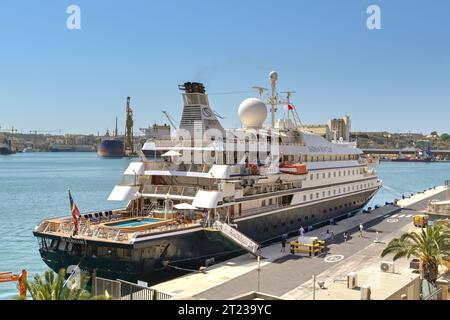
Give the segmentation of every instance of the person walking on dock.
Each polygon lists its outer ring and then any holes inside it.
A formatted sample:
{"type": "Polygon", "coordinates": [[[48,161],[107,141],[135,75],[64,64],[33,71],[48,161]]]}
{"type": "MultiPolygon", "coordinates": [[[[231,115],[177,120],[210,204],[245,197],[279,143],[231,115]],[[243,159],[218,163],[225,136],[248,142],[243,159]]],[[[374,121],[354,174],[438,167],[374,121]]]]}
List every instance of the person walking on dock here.
{"type": "Polygon", "coordinates": [[[299,230],[299,234],[301,238],[302,237],[304,236],[304,231],[305,231],[302,225],[299,230]]]}
{"type": "Polygon", "coordinates": [[[283,234],[282,236],[281,243],[282,247],[281,245],[281,252],[285,253],[287,251],[285,251],[287,239],[287,236],[288,238],[287,234],[283,234]]]}
{"type": "Polygon", "coordinates": [[[349,233],[345,232],[343,233],[344,239],[345,244],[347,242],[348,234],[349,233]]]}
{"type": "Polygon", "coordinates": [[[360,224],[359,227],[359,237],[362,238],[363,238],[363,224],[360,224]]]}

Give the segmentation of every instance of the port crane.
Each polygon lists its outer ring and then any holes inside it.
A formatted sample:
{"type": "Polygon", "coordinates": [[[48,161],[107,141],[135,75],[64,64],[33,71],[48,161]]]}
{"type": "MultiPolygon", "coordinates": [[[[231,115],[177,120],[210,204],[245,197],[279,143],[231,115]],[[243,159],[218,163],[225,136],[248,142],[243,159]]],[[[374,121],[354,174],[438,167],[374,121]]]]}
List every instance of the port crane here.
{"type": "Polygon", "coordinates": [[[175,130],[178,130],[178,128],[176,124],[175,125],[176,121],[168,114],[168,112],[164,110],[161,110],[161,111],[166,117],[172,126],[175,130]]]}
{"type": "Polygon", "coordinates": [[[127,97],[126,110],[126,116],[125,137],[125,144],[124,148],[125,150],[125,155],[130,156],[134,155],[134,141],[133,128],[134,124],[133,117],[133,111],[130,103],[131,97],[127,97]]]}
{"type": "Polygon", "coordinates": [[[22,270],[21,274],[14,274],[11,272],[0,272],[0,283],[13,282],[17,282],[18,284],[19,295],[21,298],[25,298],[27,289],[26,288],[25,282],[27,279],[27,272],[26,270],[22,270]]]}

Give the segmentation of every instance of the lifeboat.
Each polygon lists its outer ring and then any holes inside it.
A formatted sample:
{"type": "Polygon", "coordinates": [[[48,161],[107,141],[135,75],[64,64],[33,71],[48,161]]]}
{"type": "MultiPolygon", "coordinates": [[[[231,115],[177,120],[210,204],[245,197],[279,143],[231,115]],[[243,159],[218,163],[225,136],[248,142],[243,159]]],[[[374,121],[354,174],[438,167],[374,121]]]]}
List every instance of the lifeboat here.
{"type": "Polygon", "coordinates": [[[279,168],[281,173],[291,174],[298,175],[303,175],[308,173],[308,170],[306,164],[301,164],[299,163],[293,164],[285,162],[281,164],[279,168]]]}

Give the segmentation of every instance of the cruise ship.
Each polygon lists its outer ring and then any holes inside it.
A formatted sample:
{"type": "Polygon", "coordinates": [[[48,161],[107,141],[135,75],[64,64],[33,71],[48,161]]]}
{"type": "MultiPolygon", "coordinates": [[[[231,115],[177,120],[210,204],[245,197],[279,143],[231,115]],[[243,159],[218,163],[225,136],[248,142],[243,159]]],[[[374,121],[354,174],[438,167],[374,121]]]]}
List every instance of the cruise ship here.
{"type": "Polygon", "coordinates": [[[374,161],[365,157],[360,149],[346,144],[333,143],[315,134],[303,130],[297,113],[289,100],[281,97],[277,90],[278,73],[271,72],[269,78],[272,90],[265,103],[263,97],[246,99],[239,105],[238,114],[243,127],[225,130],[211,107],[203,84],[188,82],[180,86],[184,103],[181,120],[174,137],[167,139],[150,139],[142,146],[139,161],[131,162],[123,174],[122,180],[112,191],[108,200],[128,203],[123,209],[82,213],[76,227],[72,216],[45,219],[35,227],[34,234],[38,239],[40,255],[45,263],[57,272],[62,267],[72,269],[76,266],[87,272],[95,271],[98,276],[135,282],[139,280],[155,283],[174,270],[192,271],[247,252],[260,257],[262,247],[281,238],[284,233],[295,234],[301,226],[307,230],[323,223],[329,223],[349,216],[363,209],[383,184],[378,177],[374,161]],[[276,118],[282,107],[286,110],[284,118],[276,118]]]}

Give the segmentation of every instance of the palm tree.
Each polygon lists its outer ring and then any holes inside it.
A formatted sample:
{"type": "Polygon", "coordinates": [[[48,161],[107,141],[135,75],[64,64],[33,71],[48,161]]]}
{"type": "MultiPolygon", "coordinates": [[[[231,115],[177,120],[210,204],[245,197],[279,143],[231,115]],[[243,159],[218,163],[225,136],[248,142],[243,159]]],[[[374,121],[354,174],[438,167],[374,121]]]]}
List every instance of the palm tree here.
{"type": "Polygon", "coordinates": [[[394,254],[393,261],[403,257],[409,258],[413,256],[419,259],[419,268],[422,278],[427,280],[432,283],[435,284],[438,277],[438,268],[441,263],[442,265],[442,259],[450,254],[450,228],[445,224],[437,223],[422,229],[421,232],[411,232],[403,234],[400,238],[396,238],[390,241],[386,248],[382,251],[381,256],[383,257],[389,254],[394,254]]]}
{"type": "Polygon", "coordinates": [[[90,293],[84,289],[88,281],[87,277],[82,275],[80,289],[71,289],[65,286],[65,269],[61,269],[57,275],[51,270],[45,272],[43,277],[39,274],[35,274],[33,282],[25,282],[26,286],[33,300],[86,300],[90,298],[90,293]]]}

